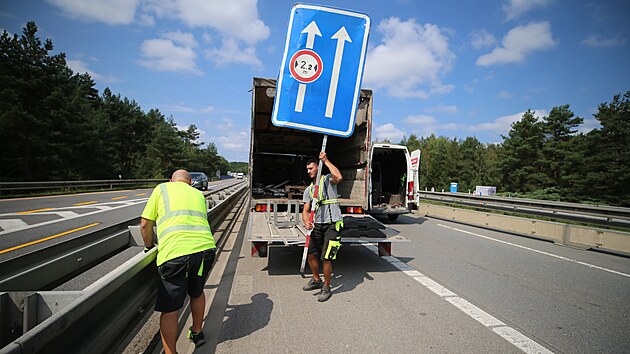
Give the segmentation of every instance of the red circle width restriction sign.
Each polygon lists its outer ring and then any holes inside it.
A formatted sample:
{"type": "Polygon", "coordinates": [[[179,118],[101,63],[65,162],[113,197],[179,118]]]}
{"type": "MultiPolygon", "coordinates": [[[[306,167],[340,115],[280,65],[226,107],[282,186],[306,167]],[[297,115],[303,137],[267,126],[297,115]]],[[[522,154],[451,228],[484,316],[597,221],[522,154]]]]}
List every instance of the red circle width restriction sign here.
{"type": "Polygon", "coordinates": [[[308,49],[303,49],[298,51],[291,57],[290,64],[290,71],[293,77],[298,81],[302,83],[309,83],[315,81],[320,77],[323,70],[322,60],[318,54],[312,50],[308,49]]]}

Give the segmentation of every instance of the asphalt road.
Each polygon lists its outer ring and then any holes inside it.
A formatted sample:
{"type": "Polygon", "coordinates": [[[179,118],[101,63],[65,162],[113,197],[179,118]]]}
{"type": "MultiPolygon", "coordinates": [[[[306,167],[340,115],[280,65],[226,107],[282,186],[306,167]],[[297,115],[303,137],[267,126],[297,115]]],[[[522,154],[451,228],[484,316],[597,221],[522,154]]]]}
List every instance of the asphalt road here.
{"type": "MultiPolygon", "coordinates": [[[[326,303],[317,303],[316,292],[305,292],[300,289],[307,281],[298,272],[302,252],[300,248],[272,247],[268,259],[249,257],[249,243],[242,234],[228,250],[239,255],[229,261],[222,278],[209,279],[208,292],[222,294],[227,286],[225,302],[209,299],[212,304],[204,326],[207,336],[216,340],[194,352],[241,353],[283,352],[288,353],[361,353],[446,352],[487,353],[491,352],[628,353],[630,344],[630,259],[606,254],[564,247],[537,240],[416,216],[404,216],[391,226],[407,236],[412,242],[393,244],[394,257],[377,257],[375,246],[347,245],[343,247],[334,266],[333,297],[326,303]]],[[[183,345],[179,352],[192,352],[192,347],[183,345]]]]}
{"type": "MultiPolygon", "coordinates": [[[[153,188],[89,193],[14,199],[0,199],[0,261],[19,256],[27,252],[31,252],[74,237],[79,237],[135,217],[139,217],[153,188]]],[[[210,182],[209,186],[210,190],[217,188],[226,183],[233,183],[234,180],[210,182]]]]}
{"type": "MultiPolygon", "coordinates": [[[[305,292],[300,289],[309,280],[298,274],[302,248],[271,247],[268,258],[251,258],[249,245],[244,234],[246,219],[242,218],[232,241],[228,243],[207,284],[209,311],[203,330],[212,341],[195,352],[241,353],[278,352],[322,353],[443,352],[486,353],[490,352],[627,353],[630,347],[630,258],[560,246],[542,241],[439,220],[410,215],[401,217],[389,226],[398,230],[412,242],[393,244],[394,257],[378,257],[374,245],[344,245],[334,266],[333,297],[325,303],[316,302],[316,292],[305,292]]],[[[0,232],[0,260],[70,237],[76,237],[140,214],[150,190],[135,190],[0,202],[0,220],[21,219],[26,225],[0,232]],[[51,235],[61,234],[91,224],[97,225],[49,239],[51,235]]],[[[180,346],[180,353],[193,352],[191,347],[180,346]]]]}

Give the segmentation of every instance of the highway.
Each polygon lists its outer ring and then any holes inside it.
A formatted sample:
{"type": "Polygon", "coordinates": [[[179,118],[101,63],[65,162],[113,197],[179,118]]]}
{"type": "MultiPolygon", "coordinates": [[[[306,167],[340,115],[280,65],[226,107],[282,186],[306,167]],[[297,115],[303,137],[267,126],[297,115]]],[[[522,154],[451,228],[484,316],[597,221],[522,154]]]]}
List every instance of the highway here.
{"type": "MultiPolygon", "coordinates": [[[[209,292],[223,294],[225,301],[209,299],[213,307],[206,318],[205,331],[216,340],[195,353],[277,352],[334,353],[430,352],[485,353],[491,352],[564,353],[628,353],[630,345],[630,258],[564,247],[538,240],[417,216],[404,216],[390,226],[405,234],[412,242],[393,245],[394,257],[377,257],[375,246],[365,245],[344,246],[334,267],[333,296],[327,303],[318,303],[314,292],[305,292],[300,289],[307,282],[298,272],[302,249],[282,247],[270,248],[269,258],[250,258],[248,245],[241,234],[231,251],[238,253],[219,279],[215,273],[208,283],[209,292]]],[[[180,339],[181,352],[193,352],[184,337],[180,339]]]]}
{"type": "MultiPolygon", "coordinates": [[[[251,258],[245,231],[248,210],[232,217],[236,223],[206,284],[208,309],[204,329],[209,342],[194,352],[241,353],[283,352],[326,353],[438,352],[477,353],[499,352],[514,353],[628,353],[630,345],[630,258],[561,246],[543,241],[416,215],[405,215],[388,225],[407,237],[411,242],[393,244],[393,257],[379,257],[373,244],[344,245],[334,266],[333,297],[325,303],[317,302],[316,293],[300,290],[308,279],[298,272],[303,249],[296,247],[270,247],[268,258],[251,258]]],[[[0,220],[20,219],[25,223],[0,233],[0,260],[43,247],[66,237],[75,237],[139,215],[150,192],[147,189],[0,201],[0,220]],[[96,223],[95,225],[50,239],[45,238],[96,223]]],[[[135,341],[112,351],[126,353],[143,352],[157,331],[154,313],[146,324],[129,335],[135,341]]],[[[180,353],[192,353],[193,349],[183,331],[177,347],[180,353]]],[[[89,283],[65,288],[79,290],[89,283]]],[[[160,344],[148,351],[159,352],[160,344]]]]}
{"type": "MultiPolygon", "coordinates": [[[[0,199],[0,262],[7,259],[40,249],[73,237],[79,237],[128,219],[139,217],[153,188],[141,189],[88,193],[13,199],[0,199]]],[[[222,181],[216,181],[209,184],[209,191],[228,182],[222,181]]]]}

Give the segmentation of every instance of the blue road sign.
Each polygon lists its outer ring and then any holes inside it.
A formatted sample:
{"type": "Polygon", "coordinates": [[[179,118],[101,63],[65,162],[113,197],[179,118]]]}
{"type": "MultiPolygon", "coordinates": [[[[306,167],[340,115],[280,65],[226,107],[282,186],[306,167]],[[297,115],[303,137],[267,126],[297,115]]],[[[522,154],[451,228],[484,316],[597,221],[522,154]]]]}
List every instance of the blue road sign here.
{"type": "Polygon", "coordinates": [[[302,4],[297,4],[292,8],[289,23],[284,53],[278,80],[272,118],[274,125],[344,137],[348,137],[353,133],[356,111],[358,106],[370,25],[370,18],[364,14],[333,8],[302,4]]]}

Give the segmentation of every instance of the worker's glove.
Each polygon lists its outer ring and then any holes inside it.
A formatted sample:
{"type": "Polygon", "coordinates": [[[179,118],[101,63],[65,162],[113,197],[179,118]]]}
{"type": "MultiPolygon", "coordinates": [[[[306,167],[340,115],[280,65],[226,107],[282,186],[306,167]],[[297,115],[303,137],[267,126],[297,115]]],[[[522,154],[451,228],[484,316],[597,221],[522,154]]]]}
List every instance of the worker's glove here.
{"type": "Polygon", "coordinates": [[[151,249],[155,247],[155,244],[151,245],[150,247],[147,247],[145,244],[144,253],[146,253],[151,250],[151,249]]]}

